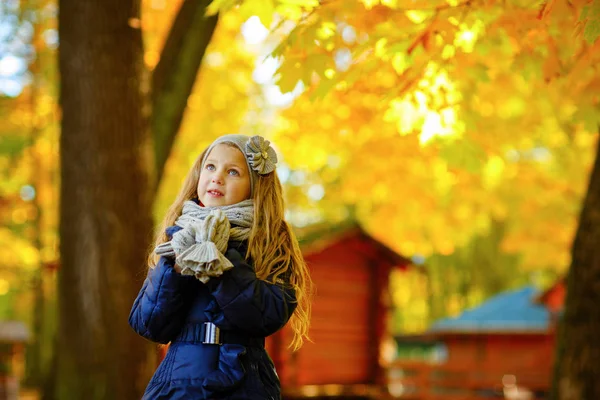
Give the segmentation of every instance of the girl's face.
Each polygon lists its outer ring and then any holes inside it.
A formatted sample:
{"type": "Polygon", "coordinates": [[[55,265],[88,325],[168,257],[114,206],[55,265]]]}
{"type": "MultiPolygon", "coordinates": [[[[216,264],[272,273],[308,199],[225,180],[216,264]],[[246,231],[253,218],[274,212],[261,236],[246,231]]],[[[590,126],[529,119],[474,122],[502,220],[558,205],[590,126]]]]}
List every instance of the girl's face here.
{"type": "Polygon", "coordinates": [[[198,198],[203,205],[212,207],[217,206],[223,206],[235,204],[250,198],[250,177],[246,161],[244,156],[238,148],[225,144],[218,144],[210,151],[202,168],[197,188],[198,198]]]}

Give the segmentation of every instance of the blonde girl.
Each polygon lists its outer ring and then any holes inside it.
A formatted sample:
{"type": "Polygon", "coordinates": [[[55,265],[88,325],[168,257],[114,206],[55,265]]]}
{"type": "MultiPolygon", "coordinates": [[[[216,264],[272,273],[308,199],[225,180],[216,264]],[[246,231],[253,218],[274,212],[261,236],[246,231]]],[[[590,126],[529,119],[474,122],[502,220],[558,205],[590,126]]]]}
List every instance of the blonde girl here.
{"type": "Polygon", "coordinates": [[[158,230],[155,245],[148,258],[148,274],[131,310],[129,321],[133,329],[143,337],[158,343],[170,343],[169,350],[146,388],[144,399],[280,399],[280,384],[272,362],[264,348],[265,339],[289,322],[294,333],[291,347],[296,351],[307,337],[309,324],[311,280],[296,239],[285,219],[282,187],[276,173],[277,156],[270,143],[259,136],[250,137],[236,134],[219,137],[200,155],[188,174],[180,191],[158,230]]]}

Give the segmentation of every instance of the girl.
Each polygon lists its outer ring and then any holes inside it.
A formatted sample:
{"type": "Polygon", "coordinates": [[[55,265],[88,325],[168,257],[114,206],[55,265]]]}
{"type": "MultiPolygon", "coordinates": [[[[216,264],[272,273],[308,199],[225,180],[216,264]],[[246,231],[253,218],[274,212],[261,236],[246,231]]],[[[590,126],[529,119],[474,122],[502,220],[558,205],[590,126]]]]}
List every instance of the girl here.
{"type": "Polygon", "coordinates": [[[264,348],[265,338],[283,327],[289,320],[294,333],[291,346],[296,350],[307,336],[310,314],[309,296],[311,281],[297,242],[289,226],[284,220],[284,205],[281,186],[275,171],[277,155],[268,142],[259,136],[225,135],[214,141],[199,157],[189,173],[179,194],[167,213],[157,234],[156,247],[148,259],[148,274],[131,310],[129,321],[133,329],[144,338],[160,343],[170,343],[169,350],[146,388],[143,399],[280,399],[280,384],[272,362],[264,348]]]}

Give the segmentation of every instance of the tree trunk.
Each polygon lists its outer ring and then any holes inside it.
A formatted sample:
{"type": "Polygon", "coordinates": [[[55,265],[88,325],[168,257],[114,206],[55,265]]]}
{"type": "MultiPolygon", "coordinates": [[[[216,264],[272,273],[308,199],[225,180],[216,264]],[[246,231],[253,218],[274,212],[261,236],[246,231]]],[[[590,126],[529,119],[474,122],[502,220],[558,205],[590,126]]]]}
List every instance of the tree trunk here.
{"type": "Polygon", "coordinates": [[[561,325],[555,374],[553,398],[563,400],[585,400],[600,399],[600,330],[600,260],[600,140],[590,180],[572,250],[572,261],[567,279],[567,293],[564,316],[561,325]]]}
{"type": "Polygon", "coordinates": [[[59,310],[57,399],[139,399],[149,376],[146,370],[149,346],[128,327],[128,314],[144,277],[145,259],[152,228],[151,209],[153,185],[149,173],[152,161],[152,151],[147,119],[148,101],[143,82],[145,75],[140,19],[140,0],[59,0],[59,26],[60,104],[62,108],[61,158],[60,247],[62,263],[59,275],[59,310]]]}
{"type": "Polygon", "coordinates": [[[161,55],[160,60],[153,73],[152,82],[152,105],[151,128],[155,143],[155,155],[156,189],[161,180],[165,164],[170,152],[176,135],[179,130],[184,112],[187,106],[187,101],[195,82],[205,52],[214,32],[217,22],[217,16],[206,17],[206,9],[212,0],[185,0],[180,9],[174,21],[161,55]]]}

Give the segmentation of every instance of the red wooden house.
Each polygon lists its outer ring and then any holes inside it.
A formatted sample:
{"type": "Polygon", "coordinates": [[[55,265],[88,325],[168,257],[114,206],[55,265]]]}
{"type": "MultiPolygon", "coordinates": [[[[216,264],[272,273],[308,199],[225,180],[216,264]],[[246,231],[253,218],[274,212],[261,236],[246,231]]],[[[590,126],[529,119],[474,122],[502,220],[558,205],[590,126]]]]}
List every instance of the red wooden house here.
{"type": "Polygon", "coordinates": [[[386,331],[385,323],[387,310],[388,280],[391,268],[405,268],[410,262],[369,235],[355,223],[341,226],[298,233],[302,250],[316,288],[313,304],[310,334],[312,341],[305,344],[298,352],[292,353],[288,347],[291,330],[285,328],[268,339],[267,347],[274,361],[281,380],[285,398],[315,396],[365,396],[381,387],[385,381],[384,372],[379,363],[381,343],[386,331]]]}
{"type": "Polygon", "coordinates": [[[564,296],[564,287],[560,282],[541,294],[531,287],[503,293],[489,300],[480,306],[464,312],[456,318],[450,318],[436,322],[430,331],[418,338],[421,342],[428,341],[434,346],[444,346],[445,358],[436,362],[401,360],[395,362],[390,367],[395,376],[390,381],[390,390],[397,398],[426,400],[465,398],[474,400],[498,397],[517,399],[545,399],[550,388],[555,352],[556,316],[562,307],[564,296]]]}
{"type": "Polygon", "coordinates": [[[566,278],[562,278],[549,288],[540,294],[536,301],[537,303],[542,304],[551,312],[553,318],[557,319],[555,318],[562,312],[565,303],[566,291],[566,278]]]}
{"type": "Polygon", "coordinates": [[[17,400],[19,396],[20,381],[24,373],[24,348],[26,343],[30,338],[30,333],[24,322],[17,321],[0,321],[0,399],[5,400],[17,400]]]}

